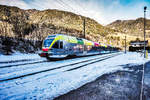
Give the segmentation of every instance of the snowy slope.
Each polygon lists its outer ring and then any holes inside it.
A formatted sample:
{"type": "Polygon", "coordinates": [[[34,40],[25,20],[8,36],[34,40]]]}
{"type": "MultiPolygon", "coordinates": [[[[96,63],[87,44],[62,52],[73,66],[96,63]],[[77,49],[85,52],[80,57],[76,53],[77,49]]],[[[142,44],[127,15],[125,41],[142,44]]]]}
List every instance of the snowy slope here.
{"type": "MultiPolygon", "coordinates": [[[[7,81],[0,82],[0,97],[3,99],[52,99],[60,95],[68,92],[77,88],[78,88],[83,85],[94,80],[98,77],[104,74],[114,72],[120,70],[128,70],[123,68],[125,64],[135,65],[139,65],[144,63],[150,60],[150,59],[143,59],[143,57],[138,53],[134,53],[128,52],[127,54],[123,54],[95,63],[73,70],[69,71],[65,71],[66,69],[71,68],[77,67],[76,65],[67,67],[60,69],[57,70],[40,73],[26,77],[21,78],[7,81]]],[[[3,68],[0,77],[1,79],[6,77],[9,73],[13,78],[13,76],[18,75],[21,73],[28,73],[31,71],[38,71],[44,69],[46,69],[50,67],[53,68],[57,67],[61,65],[65,65],[70,63],[77,62],[91,58],[95,58],[97,57],[101,58],[105,55],[99,55],[97,56],[89,57],[73,59],[61,61],[53,62],[48,62],[40,64],[33,64],[29,65],[17,66],[10,68],[3,68]]],[[[2,61],[10,60],[7,56],[5,60],[1,60],[2,61]]],[[[39,58],[34,55],[33,54],[33,59],[39,58]]],[[[32,59],[32,55],[30,55],[29,59],[32,59]]],[[[0,60],[3,57],[1,56],[0,56],[0,60]]],[[[15,58],[13,55],[14,59],[16,59],[19,57],[15,58]]]]}

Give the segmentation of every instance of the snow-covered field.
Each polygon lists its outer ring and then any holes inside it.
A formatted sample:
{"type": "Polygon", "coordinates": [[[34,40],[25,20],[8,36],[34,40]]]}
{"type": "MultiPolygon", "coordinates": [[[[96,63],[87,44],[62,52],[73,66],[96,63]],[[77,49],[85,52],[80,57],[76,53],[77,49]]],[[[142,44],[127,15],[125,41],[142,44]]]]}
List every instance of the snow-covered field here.
{"type": "Polygon", "coordinates": [[[22,60],[28,60],[41,59],[41,57],[36,54],[26,54],[18,53],[14,53],[16,54],[5,56],[7,55],[0,55],[0,62],[8,62],[22,60]]]}
{"type": "Polygon", "coordinates": [[[27,74],[34,73],[41,71],[41,73],[34,74],[28,76],[5,81],[0,81],[0,98],[3,99],[52,99],[58,96],[63,94],[80,87],[81,86],[96,79],[98,77],[104,74],[114,72],[120,70],[128,70],[123,68],[125,64],[136,65],[140,65],[146,62],[150,61],[150,57],[149,59],[144,59],[143,56],[142,57],[140,53],[134,53],[128,52],[127,54],[121,53],[122,54],[111,58],[87,65],[78,69],[70,70],[68,69],[76,68],[76,67],[84,65],[84,64],[92,62],[93,61],[86,62],[79,64],[71,65],[73,66],[67,66],[69,64],[76,63],[90,59],[94,59],[96,60],[92,60],[95,61],[97,60],[94,58],[100,59],[104,58],[107,56],[112,55],[110,54],[93,56],[89,57],[78,58],[52,62],[43,62],[47,59],[41,58],[37,55],[33,54],[17,54],[10,56],[8,56],[0,55],[0,80],[3,80],[15,77],[23,76],[27,74]],[[66,66],[68,67],[66,67],[58,68],[61,66],[66,66]],[[16,62],[20,60],[22,60],[22,62],[16,62]],[[25,64],[23,63],[28,63],[28,62],[32,64],[25,64]],[[41,60],[41,63],[37,63],[35,62],[40,62],[41,60]],[[55,70],[48,70],[50,69],[54,69],[55,70]],[[47,70],[48,71],[43,71],[43,70],[47,70]]]}

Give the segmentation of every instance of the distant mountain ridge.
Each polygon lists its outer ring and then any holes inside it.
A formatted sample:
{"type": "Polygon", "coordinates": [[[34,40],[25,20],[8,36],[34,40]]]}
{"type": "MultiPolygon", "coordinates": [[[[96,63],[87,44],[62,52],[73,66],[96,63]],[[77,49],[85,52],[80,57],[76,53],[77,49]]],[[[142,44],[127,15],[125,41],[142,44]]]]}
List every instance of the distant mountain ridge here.
{"type": "Polygon", "coordinates": [[[16,51],[27,52],[33,52],[40,49],[42,45],[39,45],[45,37],[46,37],[51,34],[55,34],[60,33],[78,37],[83,38],[83,19],[87,20],[86,21],[86,39],[99,42],[107,43],[106,39],[104,37],[114,32],[114,30],[108,28],[103,26],[94,20],[87,17],[86,17],[69,12],[56,10],[49,10],[51,9],[40,11],[35,9],[31,9],[25,10],[16,7],[1,5],[0,6],[0,52],[3,51],[5,52],[4,48],[8,48],[10,52],[16,51]],[[11,45],[6,42],[11,42],[11,45]],[[14,45],[17,44],[16,46],[14,45]]]}
{"type": "Polygon", "coordinates": [[[26,10],[22,10],[22,9],[16,7],[12,7],[0,5],[0,16],[1,26],[0,30],[4,29],[6,26],[2,25],[3,23],[7,24],[7,28],[12,32],[3,32],[1,30],[1,34],[4,34],[8,36],[16,36],[28,38],[32,38],[42,39],[48,35],[49,34],[54,33],[54,28],[57,34],[58,33],[70,33],[70,35],[74,35],[80,37],[82,37],[83,33],[83,19],[87,20],[86,21],[86,28],[87,38],[92,40],[93,39],[89,36],[93,34],[104,36],[108,34],[113,32],[113,30],[103,26],[95,21],[95,20],[82,16],[74,14],[70,12],[61,11],[57,10],[49,10],[51,9],[41,11],[33,9],[26,10]],[[36,33],[36,36],[40,36],[39,37],[35,37],[35,35],[36,33]]]}
{"type": "MultiPolygon", "coordinates": [[[[138,18],[135,20],[117,20],[113,22],[112,23],[107,25],[107,27],[111,28],[112,29],[118,30],[119,31],[130,35],[143,36],[143,31],[144,25],[143,21],[144,23],[144,18],[138,18]]],[[[146,19],[146,28],[148,36],[150,33],[149,29],[150,31],[150,19],[146,19]]]]}

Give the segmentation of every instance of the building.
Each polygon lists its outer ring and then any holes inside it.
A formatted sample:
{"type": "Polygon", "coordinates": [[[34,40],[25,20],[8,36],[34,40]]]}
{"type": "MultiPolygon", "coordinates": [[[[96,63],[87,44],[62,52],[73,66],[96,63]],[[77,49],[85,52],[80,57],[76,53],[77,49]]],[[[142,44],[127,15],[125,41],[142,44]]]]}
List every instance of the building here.
{"type": "MultiPolygon", "coordinates": [[[[144,41],[138,41],[140,40],[136,41],[132,41],[130,42],[129,51],[140,51],[144,50],[144,41]]],[[[150,50],[150,47],[148,45],[148,40],[145,41],[146,46],[146,50],[150,50]]]]}
{"type": "MultiPolygon", "coordinates": [[[[130,46],[135,47],[144,47],[144,41],[131,41],[130,44],[130,46]]],[[[148,46],[148,41],[149,40],[145,41],[146,47],[148,46]]]]}

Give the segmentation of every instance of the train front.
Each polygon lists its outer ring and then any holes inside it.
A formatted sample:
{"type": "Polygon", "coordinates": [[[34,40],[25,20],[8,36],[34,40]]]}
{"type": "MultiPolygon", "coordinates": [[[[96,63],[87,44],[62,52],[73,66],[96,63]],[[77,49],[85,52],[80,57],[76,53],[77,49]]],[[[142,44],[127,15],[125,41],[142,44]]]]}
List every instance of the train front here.
{"type": "Polygon", "coordinates": [[[51,51],[52,44],[55,38],[55,34],[54,36],[49,36],[43,41],[42,50],[39,54],[41,57],[48,57],[53,54],[52,49],[51,51]]]}

